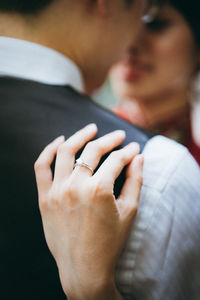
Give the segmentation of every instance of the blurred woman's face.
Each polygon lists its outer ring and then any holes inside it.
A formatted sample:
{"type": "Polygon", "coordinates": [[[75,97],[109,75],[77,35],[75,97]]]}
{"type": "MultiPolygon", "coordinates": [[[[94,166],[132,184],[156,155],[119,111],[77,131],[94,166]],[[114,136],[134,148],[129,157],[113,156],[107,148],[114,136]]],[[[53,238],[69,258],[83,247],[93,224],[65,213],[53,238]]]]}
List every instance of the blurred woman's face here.
{"type": "Polygon", "coordinates": [[[122,98],[148,99],[150,97],[160,97],[176,93],[182,91],[187,90],[193,80],[197,68],[199,57],[193,34],[189,26],[181,14],[171,6],[166,6],[161,9],[159,14],[153,22],[146,25],[142,31],[135,45],[130,48],[126,55],[111,71],[111,81],[115,92],[122,98]]]}

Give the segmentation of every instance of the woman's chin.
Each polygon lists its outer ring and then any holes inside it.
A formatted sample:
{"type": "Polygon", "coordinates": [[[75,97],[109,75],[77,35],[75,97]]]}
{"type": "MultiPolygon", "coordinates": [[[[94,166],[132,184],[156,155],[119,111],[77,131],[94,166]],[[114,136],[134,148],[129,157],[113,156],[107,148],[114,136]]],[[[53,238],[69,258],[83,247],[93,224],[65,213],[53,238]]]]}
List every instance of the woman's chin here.
{"type": "Polygon", "coordinates": [[[156,92],[151,90],[153,89],[152,88],[145,85],[141,85],[139,86],[135,84],[133,87],[133,85],[129,86],[127,84],[122,86],[120,90],[117,91],[117,94],[121,96],[119,97],[122,99],[136,99],[141,100],[150,98],[154,97],[154,93],[156,96],[156,92]]]}

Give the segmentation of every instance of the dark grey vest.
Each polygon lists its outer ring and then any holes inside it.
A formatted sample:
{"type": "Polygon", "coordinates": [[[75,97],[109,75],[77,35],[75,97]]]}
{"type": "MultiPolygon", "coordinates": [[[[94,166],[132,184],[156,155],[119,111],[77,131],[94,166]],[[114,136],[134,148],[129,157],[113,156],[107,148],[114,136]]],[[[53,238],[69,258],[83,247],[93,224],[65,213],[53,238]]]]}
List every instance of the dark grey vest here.
{"type": "MultiPolygon", "coordinates": [[[[120,119],[110,112],[93,103],[87,96],[82,96],[69,87],[50,86],[28,81],[5,78],[0,78],[0,189],[1,193],[0,214],[0,271],[1,275],[0,282],[0,299],[5,300],[55,300],[66,299],[61,288],[55,263],[49,252],[45,242],[38,206],[36,187],[33,168],[34,162],[43,148],[56,137],[63,134],[66,138],[87,124],[93,122],[97,123],[99,130],[99,136],[117,129],[122,129],[126,131],[127,137],[124,145],[132,141],[138,142],[142,149],[149,138],[149,134],[120,119]]],[[[123,184],[124,174],[122,174],[115,187],[115,193],[118,194],[123,184]]]]}

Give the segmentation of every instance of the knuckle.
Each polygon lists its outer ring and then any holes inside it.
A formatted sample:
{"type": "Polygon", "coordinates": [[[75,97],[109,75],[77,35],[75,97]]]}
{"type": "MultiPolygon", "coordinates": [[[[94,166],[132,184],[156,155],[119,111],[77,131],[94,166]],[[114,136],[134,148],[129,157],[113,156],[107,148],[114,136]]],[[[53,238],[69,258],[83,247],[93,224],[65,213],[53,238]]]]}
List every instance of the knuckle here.
{"type": "Polygon", "coordinates": [[[59,146],[58,151],[59,155],[65,155],[67,154],[74,155],[75,150],[76,146],[74,142],[71,140],[67,140],[66,142],[59,146]]]}
{"type": "Polygon", "coordinates": [[[125,165],[127,162],[127,157],[126,156],[121,154],[118,159],[121,164],[121,165],[125,165]]]}
{"type": "Polygon", "coordinates": [[[44,149],[41,154],[42,157],[47,157],[52,153],[54,149],[53,144],[48,144],[50,145],[47,145],[44,149]]]}
{"type": "Polygon", "coordinates": [[[122,151],[120,150],[118,150],[111,153],[111,159],[118,162],[118,163],[122,165],[126,163],[126,157],[122,151]]]}
{"type": "Polygon", "coordinates": [[[92,142],[88,142],[85,148],[86,151],[96,151],[97,145],[96,146],[97,142],[95,141],[90,141],[92,142]]]}
{"type": "Polygon", "coordinates": [[[41,212],[45,212],[46,211],[50,208],[51,204],[51,190],[46,194],[44,195],[39,198],[39,207],[41,212]]]}
{"type": "Polygon", "coordinates": [[[95,200],[102,199],[106,199],[112,195],[112,190],[108,184],[109,183],[105,183],[105,181],[101,179],[99,179],[94,182],[91,187],[92,194],[92,198],[95,200]]]}
{"type": "Polygon", "coordinates": [[[132,203],[132,201],[128,201],[130,202],[126,205],[126,214],[128,219],[132,220],[135,215],[137,214],[138,210],[138,205],[136,203],[132,203]]]}
{"type": "Polygon", "coordinates": [[[37,160],[34,164],[34,169],[36,172],[39,168],[39,161],[37,160]]]}
{"type": "Polygon", "coordinates": [[[34,165],[34,169],[36,172],[40,170],[45,167],[45,162],[41,160],[38,159],[35,163],[34,165]]]}
{"type": "Polygon", "coordinates": [[[141,175],[139,175],[136,177],[137,183],[139,186],[140,187],[142,187],[143,183],[143,176],[141,175]]]}
{"type": "Polygon", "coordinates": [[[62,154],[66,153],[67,149],[68,151],[68,147],[67,143],[63,143],[65,144],[60,145],[58,149],[58,154],[62,155],[62,154]]]}
{"type": "Polygon", "coordinates": [[[54,188],[54,190],[53,188],[49,195],[49,201],[51,204],[52,205],[55,207],[58,207],[60,204],[60,194],[59,194],[57,189],[54,188]]]}
{"type": "Polygon", "coordinates": [[[77,195],[77,191],[79,190],[77,186],[73,180],[71,180],[67,182],[64,187],[62,193],[63,197],[67,199],[67,200],[74,199],[75,199],[77,195]]]}
{"type": "Polygon", "coordinates": [[[117,159],[118,155],[118,151],[113,151],[112,153],[111,151],[110,158],[110,159],[114,160],[117,159]]]}
{"type": "Polygon", "coordinates": [[[45,199],[40,199],[39,202],[39,208],[41,212],[44,212],[48,210],[49,206],[49,200],[48,202],[47,198],[43,198],[45,199]]]}
{"type": "Polygon", "coordinates": [[[135,204],[131,206],[133,207],[131,209],[132,215],[136,215],[138,210],[138,206],[139,205],[135,204]]]}
{"type": "Polygon", "coordinates": [[[104,144],[102,140],[96,142],[97,153],[99,153],[100,154],[105,152],[107,147],[105,143],[104,144]]]}
{"type": "Polygon", "coordinates": [[[49,200],[47,201],[50,206],[54,209],[61,209],[66,205],[70,207],[74,205],[75,201],[75,199],[78,199],[77,194],[77,185],[72,181],[74,180],[71,180],[66,183],[61,184],[63,185],[55,186],[53,187],[49,194],[49,200]]]}
{"type": "Polygon", "coordinates": [[[87,144],[86,146],[86,150],[88,151],[92,151],[96,153],[98,155],[99,155],[103,152],[104,152],[105,149],[105,145],[98,140],[94,141],[92,141],[87,144]]]}

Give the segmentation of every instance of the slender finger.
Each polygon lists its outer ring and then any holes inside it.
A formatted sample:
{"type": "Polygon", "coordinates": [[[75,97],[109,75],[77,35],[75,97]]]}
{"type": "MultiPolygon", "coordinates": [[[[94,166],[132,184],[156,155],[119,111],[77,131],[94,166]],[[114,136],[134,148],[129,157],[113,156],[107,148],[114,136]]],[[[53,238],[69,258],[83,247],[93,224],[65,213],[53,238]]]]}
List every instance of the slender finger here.
{"type": "Polygon", "coordinates": [[[127,178],[126,180],[120,196],[119,197],[115,202],[117,207],[120,214],[121,224],[122,235],[124,238],[124,240],[122,240],[122,245],[123,245],[126,239],[129,232],[130,232],[130,228],[134,218],[135,217],[137,212],[138,206],[139,197],[142,185],[142,176],[143,164],[144,160],[143,155],[137,155],[132,161],[128,167],[127,170],[127,178]]]}
{"type": "Polygon", "coordinates": [[[36,178],[39,197],[42,195],[47,193],[50,188],[52,184],[52,176],[51,165],[56,155],[57,151],[59,147],[64,141],[64,136],[61,136],[56,139],[45,148],[40,155],[35,163],[34,167],[35,171],[36,178]]]}
{"type": "Polygon", "coordinates": [[[124,184],[123,188],[119,197],[119,199],[126,201],[130,201],[131,205],[136,207],[138,203],[139,198],[143,180],[143,167],[144,159],[143,155],[137,155],[133,160],[129,166],[126,173],[126,180],[124,184]]]}
{"type": "Polygon", "coordinates": [[[114,184],[115,181],[118,177],[126,165],[130,163],[135,156],[139,153],[140,149],[139,145],[136,143],[131,143],[122,149],[117,151],[112,152],[108,158],[107,158],[99,169],[94,176],[99,178],[101,182],[102,181],[108,182],[114,184]]]}
{"type": "Polygon", "coordinates": [[[70,175],[72,175],[71,174],[73,170],[75,157],[76,153],[89,141],[96,135],[97,131],[97,126],[94,124],[90,124],[85,127],[77,132],[73,135],[64,143],[59,147],[57,156],[56,161],[55,169],[54,182],[59,182],[70,175]]]}
{"type": "MultiPolygon", "coordinates": [[[[125,138],[125,132],[121,130],[117,130],[106,135],[87,144],[81,155],[80,159],[94,170],[95,170],[99,163],[102,157],[102,156],[111,151],[122,143],[125,138]]],[[[79,166],[75,168],[74,173],[75,174],[79,176],[83,176],[87,175],[92,176],[92,173],[90,169],[83,166],[79,166]]]]}

